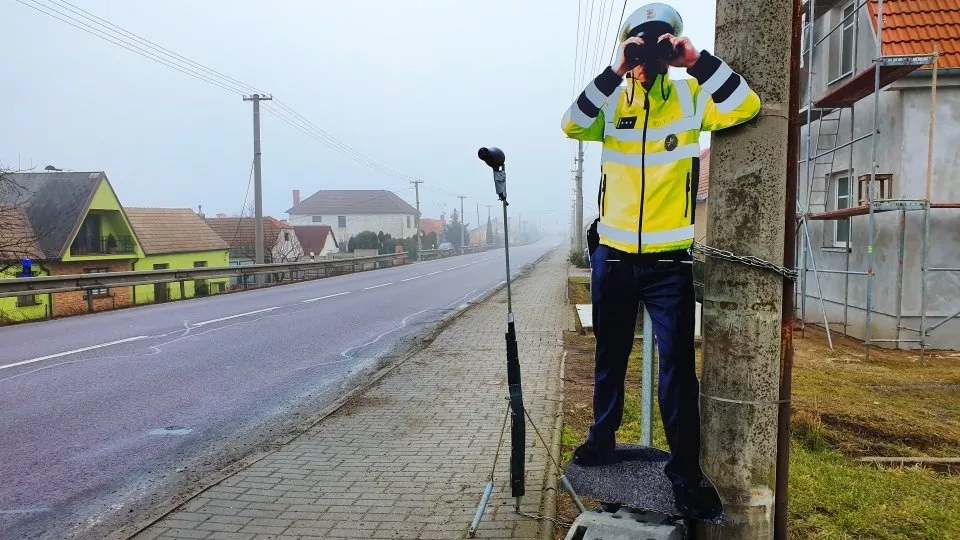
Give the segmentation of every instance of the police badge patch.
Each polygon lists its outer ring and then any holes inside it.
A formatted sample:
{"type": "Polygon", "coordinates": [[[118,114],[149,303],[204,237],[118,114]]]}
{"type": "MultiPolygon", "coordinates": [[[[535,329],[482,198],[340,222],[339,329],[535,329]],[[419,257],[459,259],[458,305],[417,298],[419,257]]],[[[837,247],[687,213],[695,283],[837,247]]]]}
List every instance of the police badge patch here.
{"type": "Polygon", "coordinates": [[[678,145],[678,140],[677,135],[671,134],[666,137],[665,142],[665,147],[667,151],[672,151],[676,149],[678,145]]]}

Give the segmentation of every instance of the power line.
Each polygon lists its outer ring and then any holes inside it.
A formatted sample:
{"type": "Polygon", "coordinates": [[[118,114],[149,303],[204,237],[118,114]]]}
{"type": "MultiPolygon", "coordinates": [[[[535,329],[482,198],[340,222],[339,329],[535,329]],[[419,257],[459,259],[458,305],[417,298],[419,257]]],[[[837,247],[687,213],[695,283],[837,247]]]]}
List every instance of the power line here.
{"type": "Polygon", "coordinates": [[[615,60],[614,56],[615,56],[617,48],[619,44],[619,31],[623,24],[624,19],[627,0],[624,0],[619,23],[615,29],[616,32],[613,47],[612,47],[610,63],[612,64],[615,60]]]}
{"type": "Polygon", "coordinates": [[[571,99],[576,98],[578,90],[577,85],[577,78],[580,43],[580,31],[581,11],[583,0],[578,0],[577,25],[576,43],[575,48],[574,68],[572,84],[572,90],[571,99]]]}
{"type": "Polygon", "coordinates": [[[214,77],[239,86],[250,93],[268,94],[266,92],[192,60],[176,52],[166,48],[139,35],[114,24],[80,7],[65,0],[50,0],[88,20],[107,26],[162,54],[168,55],[214,77]]]}
{"type": "Polygon", "coordinates": [[[584,49],[580,69],[579,83],[577,85],[578,88],[582,88],[585,86],[584,81],[586,66],[586,60],[589,55],[589,46],[592,34],[593,18],[593,10],[595,2],[594,0],[588,0],[590,3],[590,7],[589,14],[586,20],[587,22],[587,36],[584,45],[584,49]]]}
{"type": "Polygon", "coordinates": [[[243,95],[243,91],[184,68],[180,66],[131,43],[94,27],[69,15],[43,4],[32,5],[22,0],[15,0],[27,7],[63,22],[98,38],[128,50],[143,57],[166,66],[170,68],[207,83],[236,94],[243,95]]]}
{"type": "MultiPolygon", "coordinates": [[[[48,0],[49,4],[34,0],[30,4],[24,0],[16,0],[23,5],[103,40],[201,81],[239,95],[250,93],[266,93],[256,87],[199,63],[108,21],[65,0],[48,0]]],[[[270,113],[317,141],[362,164],[380,173],[407,181],[415,178],[377,162],[341,141],[307,119],[286,103],[276,100],[278,106],[283,112],[267,109],[270,113]]]]}
{"type": "Polygon", "coordinates": [[[254,164],[252,161],[246,190],[243,204],[241,207],[240,214],[235,232],[233,238],[230,243],[230,247],[233,248],[243,219],[243,213],[246,208],[246,204],[253,175],[253,170],[254,164]]]}
{"type": "MultiPolygon", "coordinates": [[[[607,21],[602,33],[598,32],[594,50],[593,60],[591,64],[593,66],[597,66],[601,57],[600,52],[600,44],[605,40],[608,33],[615,0],[610,0],[608,13],[607,17],[607,21]]],[[[601,6],[600,18],[598,21],[598,26],[603,18],[604,7],[602,3],[601,6]]],[[[599,67],[595,68],[595,73],[599,72],[599,67]]]]}

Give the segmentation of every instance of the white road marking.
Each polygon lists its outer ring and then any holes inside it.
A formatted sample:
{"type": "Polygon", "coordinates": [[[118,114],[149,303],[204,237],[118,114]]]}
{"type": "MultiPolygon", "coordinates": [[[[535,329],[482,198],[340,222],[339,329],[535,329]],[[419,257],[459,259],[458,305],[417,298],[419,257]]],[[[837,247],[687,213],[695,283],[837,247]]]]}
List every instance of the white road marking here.
{"type": "Polygon", "coordinates": [[[364,288],[363,290],[369,290],[387,286],[394,284],[393,282],[387,282],[389,283],[385,283],[369,287],[364,288]]]}
{"type": "Polygon", "coordinates": [[[401,280],[403,282],[405,282],[417,279],[424,277],[424,275],[421,275],[417,276],[401,280]]]}
{"type": "Polygon", "coordinates": [[[233,315],[210,320],[194,323],[190,326],[193,328],[202,326],[213,323],[237,318],[261,313],[272,311],[280,308],[281,306],[272,307],[233,315]]]}
{"type": "Polygon", "coordinates": [[[426,274],[427,276],[439,274],[440,273],[444,271],[442,270],[438,271],[437,271],[426,274]]]}
{"type": "Polygon", "coordinates": [[[303,303],[309,303],[321,300],[340,296],[350,294],[350,290],[346,292],[343,292],[324,296],[305,300],[301,301],[303,303]]]}
{"type": "Polygon", "coordinates": [[[29,364],[51,359],[111,346],[140,340],[148,338],[150,336],[138,336],[134,337],[109,342],[90,346],[39,357],[10,364],[0,366],[0,370],[29,364]]]}

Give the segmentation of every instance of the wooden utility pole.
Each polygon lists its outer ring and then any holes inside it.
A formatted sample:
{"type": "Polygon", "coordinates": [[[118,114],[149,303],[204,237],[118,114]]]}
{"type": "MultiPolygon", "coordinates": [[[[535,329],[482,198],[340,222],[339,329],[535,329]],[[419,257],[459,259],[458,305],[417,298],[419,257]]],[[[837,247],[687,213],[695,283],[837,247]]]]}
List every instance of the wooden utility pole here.
{"type": "Polygon", "coordinates": [[[272,97],[258,94],[254,94],[249,97],[243,97],[243,101],[253,101],[253,107],[254,139],[254,170],[255,192],[255,263],[260,264],[264,263],[264,249],[262,215],[262,187],[261,164],[260,119],[260,101],[271,101],[272,97]]]}
{"type": "MultiPolygon", "coordinates": [[[[726,259],[709,258],[706,266],[703,311],[703,372],[701,384],[702,442],[701,460],[705,471],[718,487],[728,515],[724,527],[709,527],[701,536],[712,539],[770,539],[773,535],[781,350],[783,279],[778,273],[726,259]]],[[[753,256],[779,265],[784,263],[784,243],[787,232],[784,207],[788,194],[787,184],[798,180],[788,176],[790,117],[798,113],[791,109],[791,80],[792,28],[799,0],[717,0],[716,54],[737,71],[760,97],[763,106],[757,118],[741,126],[714,133],[711,152],[708,244],[740,256],[753,256]]]]}

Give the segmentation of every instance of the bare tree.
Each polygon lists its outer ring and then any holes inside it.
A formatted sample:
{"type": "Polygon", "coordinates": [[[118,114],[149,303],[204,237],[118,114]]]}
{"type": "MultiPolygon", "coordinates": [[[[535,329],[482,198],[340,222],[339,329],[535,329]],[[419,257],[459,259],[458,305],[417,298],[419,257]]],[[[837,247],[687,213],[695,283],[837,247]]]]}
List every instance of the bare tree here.
{"type": "MultiPolygon", "coordinates": [[[[11,175],[14,171],[3,168],[0,164],[0,261],[13,262],[25,258],[36,258],[42,256],[39,250],[37,232],[33,230],[25,212],[26,203],[33,194],[30,190],[15,180],[11,175]]],[[[0,268],[9,269],[9,264],[2,264],[0,268]]]]}

